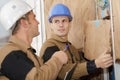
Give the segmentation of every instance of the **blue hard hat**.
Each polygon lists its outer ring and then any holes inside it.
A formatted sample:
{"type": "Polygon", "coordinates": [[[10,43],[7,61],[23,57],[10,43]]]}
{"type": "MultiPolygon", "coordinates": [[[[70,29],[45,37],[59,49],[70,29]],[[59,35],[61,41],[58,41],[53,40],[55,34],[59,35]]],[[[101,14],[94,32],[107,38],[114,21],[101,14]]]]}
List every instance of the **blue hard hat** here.
{"type": "Polygon", "coordinates": [[[51,18],[55,16],[68,16],[69,17],[69,21],[72,21],[72,18],[69,8],[63,4],[56,4],[56,5],[52,7],[51,11],[50,11],[48,19],[50,23],[52,22],[51,18]]]}

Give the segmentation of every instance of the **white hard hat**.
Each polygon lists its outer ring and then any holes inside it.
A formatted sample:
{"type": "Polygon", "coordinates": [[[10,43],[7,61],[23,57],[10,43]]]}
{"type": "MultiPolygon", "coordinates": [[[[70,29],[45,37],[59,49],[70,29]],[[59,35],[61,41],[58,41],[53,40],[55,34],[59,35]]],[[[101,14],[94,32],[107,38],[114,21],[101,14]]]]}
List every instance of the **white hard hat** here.
{"type": "Polygon", "coordinates": [[[0,22],[5,29],[8,30],[15,24],[17,20],[27,13],[32,10],[31,6],[26,3],[25,1],[21,0],[11,0],[7,3],[2,7],[1,6],[0,13],[0,22]]]}

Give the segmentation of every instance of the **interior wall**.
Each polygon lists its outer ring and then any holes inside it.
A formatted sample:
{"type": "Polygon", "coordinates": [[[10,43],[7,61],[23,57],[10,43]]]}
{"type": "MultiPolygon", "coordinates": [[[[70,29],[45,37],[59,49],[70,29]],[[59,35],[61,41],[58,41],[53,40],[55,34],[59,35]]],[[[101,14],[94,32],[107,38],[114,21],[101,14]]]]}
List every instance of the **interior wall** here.
{"type": "Polygon", "coordinates": [[[84,28],[85,24],[84,26],[85,21],[90,20],[94,20],[95,18],[95,4],[94,0],[74,0],[74,3],[73,0],[44,0],[45,10],[45,21],[46,27],[45,25],[46,29],[47,39],[50,37],[51,33],[51,31],[49,27],[50,25],[48,22],[48,16],[50,8],[55,4],[60,3],[62,3],[68,6],[70,10],[73,17],[73,21],[71,23],[71,27],[72,25],[69,35],[69,41],[78,49],[80,49],[84,47],[84,28]]]}

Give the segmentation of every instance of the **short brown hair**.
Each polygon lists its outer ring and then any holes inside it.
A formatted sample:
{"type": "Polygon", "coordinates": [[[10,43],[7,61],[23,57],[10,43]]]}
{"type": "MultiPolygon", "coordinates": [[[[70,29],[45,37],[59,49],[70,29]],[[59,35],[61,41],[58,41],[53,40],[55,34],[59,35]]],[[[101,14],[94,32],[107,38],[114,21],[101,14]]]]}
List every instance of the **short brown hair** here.
{"type": "Polygon", "coordinates": [[[21,17],[15,24],[12,30],[12,35],[16,34],[20,27],[20,20],[23,19],[28,20],[28,14],[32,11],[29,12],[21,17]]]}

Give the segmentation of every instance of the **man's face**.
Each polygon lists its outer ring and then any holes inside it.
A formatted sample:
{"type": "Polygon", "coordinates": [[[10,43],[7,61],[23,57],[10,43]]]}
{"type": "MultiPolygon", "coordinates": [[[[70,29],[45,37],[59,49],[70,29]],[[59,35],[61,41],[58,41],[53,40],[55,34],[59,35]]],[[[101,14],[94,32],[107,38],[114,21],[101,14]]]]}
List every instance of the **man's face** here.
{"type": "Polygon", "coordinates": [[[70,26],[69,18],[66,16],[56,16],[52,18],[52,22],[51,25],[52,23],[51,28],[53,31],[53,33],[57,35],[62,37],[66,37],[68,34],[70,26]]]}
{"type": "Polygon", "coordinates": [[[35,37],[39,35],[39,31],[38,26],[39,22],[37,21],[35,17],[36,17],[34,13],[32,12],[31,11],[28,15],[28,27],[29,25],[28,34],[29,32],[30,36],[35,37]]]}

